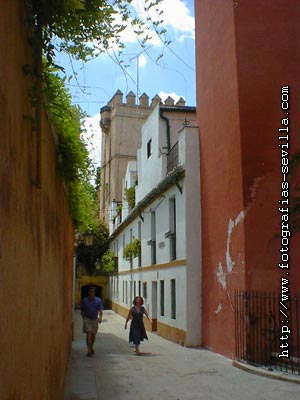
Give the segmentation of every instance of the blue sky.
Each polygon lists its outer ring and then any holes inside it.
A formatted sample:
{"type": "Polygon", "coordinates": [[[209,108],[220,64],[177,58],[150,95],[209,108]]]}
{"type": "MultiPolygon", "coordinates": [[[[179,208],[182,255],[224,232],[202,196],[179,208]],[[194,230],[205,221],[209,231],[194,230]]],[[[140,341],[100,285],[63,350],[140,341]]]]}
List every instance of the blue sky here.
{"type": "MultiPolygon", "coordinates": [[[[73,96],[73,102],[80,105],[83,110],[89,115],[85,125],[88,131],[86,138],[92,160],[98,165],[100,160],[101,134],[99,126],[99,112],[101,107],[105,106],[119,88],[126,95],[130,90],[140,95],[144,92],[151,98],[158,94],[164,99],[169,94],[176,98],[181,96],[185,98],[187,106],[195,106],[195,60],[194,37],[194,0],[162,0],[161,7],[163,11],[162,17],[164,21],[162,25],[167,29],[167,39],[172,41],[169,47],[164,47],[154,32],[147,48],[147,52],[141,53],[143,49],[139,45],[134,34],[130,30],[125,30],[122,37],[125,47],[122,58],[126,64],[130,65],[127,69],[127,75],[123,72],[119,65],[111,59],[113,53],[101,54],[95,59],[86,63],[78,62],[73,63],[73,71],[68,59],[61,56],[57,58],[57,63],[65,67],[68,75],[73,75],[74,70],[77,74],[77,83],[73,78],[69,83],[69,88],[73,96]],[[137,58],[140,53],[138,75],[139,86],[137,89],[137,58]],[[157,57],[163,53],[163,57],[156,63],[157,57]]],[[[140,7],[144,0],[133,0],[133,4],[138,15],[142,17],[143,9],[140,7]]]]}

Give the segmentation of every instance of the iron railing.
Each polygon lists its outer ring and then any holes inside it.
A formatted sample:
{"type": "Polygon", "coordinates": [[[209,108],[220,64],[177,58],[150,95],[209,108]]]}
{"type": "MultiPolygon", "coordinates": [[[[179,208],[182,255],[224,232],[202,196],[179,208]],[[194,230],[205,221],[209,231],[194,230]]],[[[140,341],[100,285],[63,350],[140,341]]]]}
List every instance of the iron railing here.
{"type": "Polygon", "coordinates": [[[277,294],[262,292],[253,292],[235,291],[235,323],[236,355],[237,359],[258,366],[266,366],[270,370],[279,370],[287,373],[291,373],[300,375],[300,300],[299,296],[294,296],[283,302],[281,296],[277,294]]]}
{"type": "Polygon", "coordinates": [[[178,142],[175,143],[175,144],[168,153],[167,156],[167,173],[171,172],[177,166],[179,162],[178,153],[178,142]]]}

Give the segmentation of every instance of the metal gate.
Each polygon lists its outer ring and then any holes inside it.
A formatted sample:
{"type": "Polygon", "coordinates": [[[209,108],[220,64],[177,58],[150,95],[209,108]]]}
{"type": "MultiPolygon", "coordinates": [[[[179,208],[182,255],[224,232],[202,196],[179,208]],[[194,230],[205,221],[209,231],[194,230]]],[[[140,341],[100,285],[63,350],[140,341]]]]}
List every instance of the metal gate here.
{"type": "Polygon", "coordinates": [[[235,291],[235,323],[236,355],[237,359],[259,366],[266,366],[270,370],[276,369],[281,371],[300,375],[300,355],[299,296],[290,296],[284,303],[281,296],[273,293],[259,292],[235,291]]]}

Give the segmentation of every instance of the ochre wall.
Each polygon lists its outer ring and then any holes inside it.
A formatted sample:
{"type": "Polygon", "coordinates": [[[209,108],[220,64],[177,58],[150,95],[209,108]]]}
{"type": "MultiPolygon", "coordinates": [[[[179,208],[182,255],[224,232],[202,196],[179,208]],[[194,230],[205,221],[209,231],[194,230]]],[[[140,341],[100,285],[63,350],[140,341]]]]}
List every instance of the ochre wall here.
{"type": "Polygon", "coordinates": [[[73,252],[73,229],[62,181],[58,178],[56,168],[56,150],[52,131],[45,113],[42,119],[41,163],[42,185],[39,190],[34,184],[35,174],[35,134],[30,123],[24,116],[33,115],[27,94],[27,90],[32,87],[33,81],[22,73],[22,65],[32,63],[31,49],[28,43],[29,34],[26,23],[26,15],[23,1],[11,0],[0,4],[0,52],[1,56],[0,75],[0,119],[1,123],[0,168],[0,311],[1,318],[0,329],[0,400],[53,400],[62,398],[63,385],[72,338],[72,274],[73,252]]]}
{"type": "MultiPolygon", "coordinates": [[[[280,106],[280,87],[289,83],[292,91],[291,109],[292,153],[300,149],[299,123],[300,99],[299,75],[296,71],[300,61],[300,27],[297,21],[300,13],[300,2],[277,0],[268,3],[263,0],[224,1],[196,0],[195,4],[196,24],[197,115],[200,132],[201,185],[202,209],[203,289],[202,327],[203,346],[234,358],[235,341],[234,336],[234,289],[279,291],[282,271],[278,269],[280,241],[273,238],[280,231],[281,216],[277,209],[281,186],[281,156],[278,146],[278,129],[284,116],[280,106]]],[[[299,272],[295,269],[299,263],[299,239],[295,234],[291,247],[292,270],[291,291],[299,291],[299,272]]]]}

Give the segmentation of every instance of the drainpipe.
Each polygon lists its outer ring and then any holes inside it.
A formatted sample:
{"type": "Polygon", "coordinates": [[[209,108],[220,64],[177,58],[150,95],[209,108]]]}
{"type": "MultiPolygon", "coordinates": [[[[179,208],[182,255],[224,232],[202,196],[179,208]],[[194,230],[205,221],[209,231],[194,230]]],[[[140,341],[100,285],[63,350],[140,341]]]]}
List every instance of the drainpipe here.
{"type": "Polygon", "coordinates": [[[169,153],[170,149],[170,126],[169,119],[165,116],[163,115],[163,111],[160,107],[160,117],[165,120],[166,124],[166,128],[167,144],[167,150],[169,153]]]}

